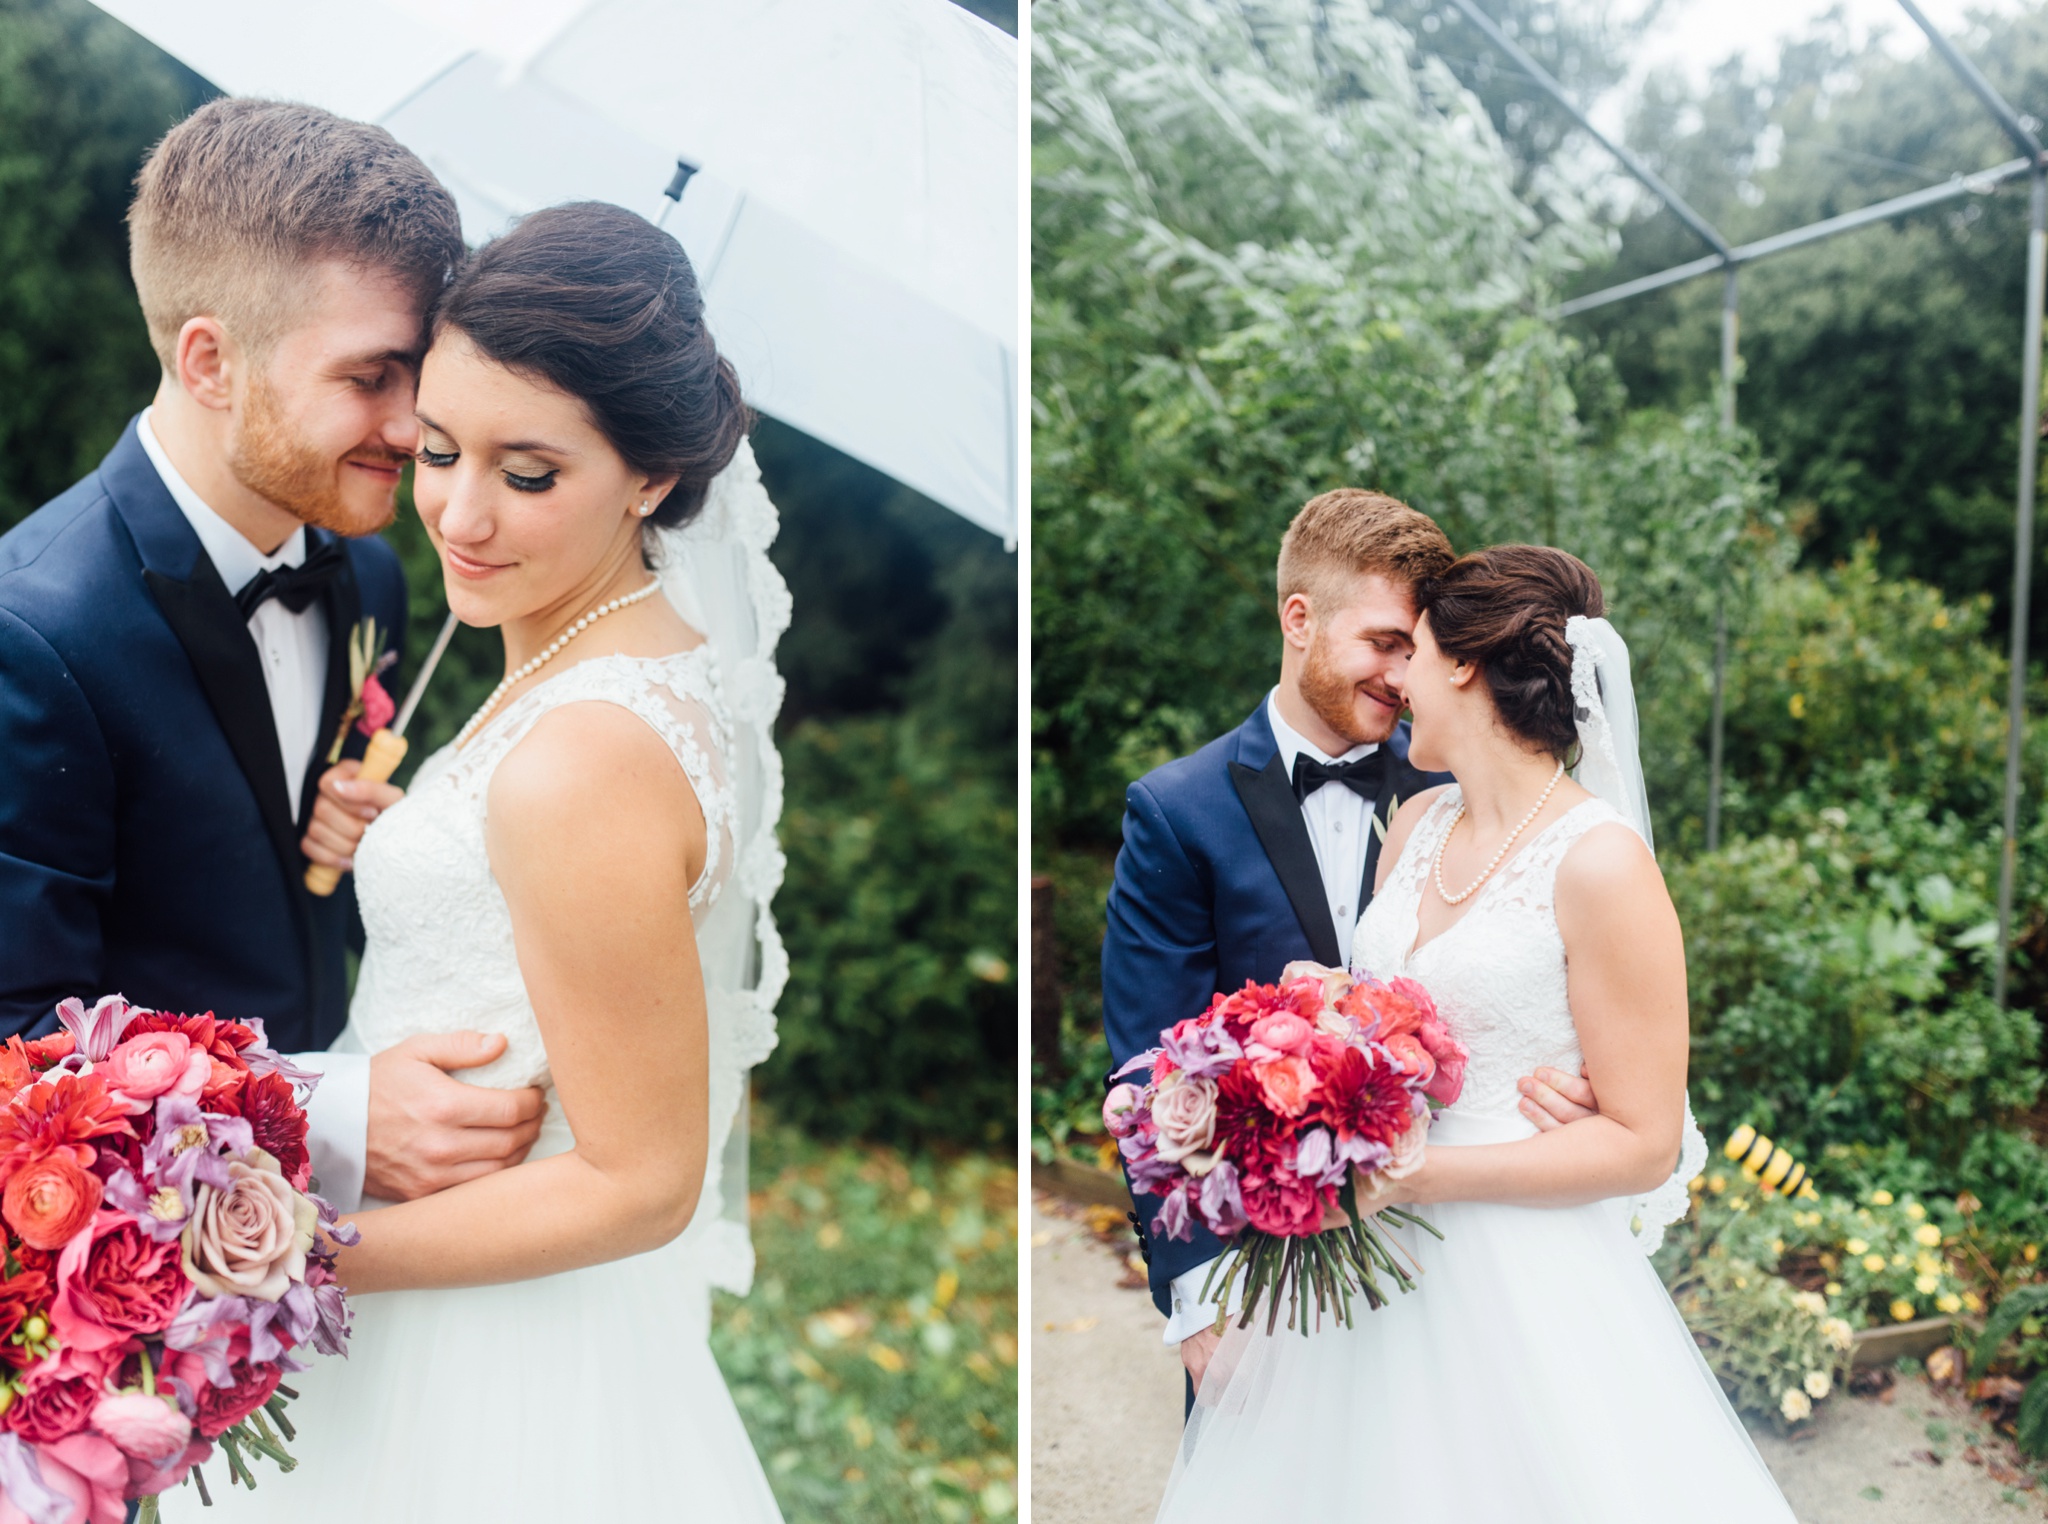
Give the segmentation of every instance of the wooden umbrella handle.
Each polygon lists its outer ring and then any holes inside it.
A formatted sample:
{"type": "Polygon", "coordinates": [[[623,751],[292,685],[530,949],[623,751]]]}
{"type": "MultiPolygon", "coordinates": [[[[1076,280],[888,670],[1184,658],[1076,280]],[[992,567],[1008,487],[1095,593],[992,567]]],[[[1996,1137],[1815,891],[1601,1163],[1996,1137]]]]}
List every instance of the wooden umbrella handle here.
{"type": "MultiPolygon", "coordinates": [[[[386,782],[403,760],[409,746],[405,738],[381,727],[371,737],[356,777],[359,781],[386,782]]],[[[304,877],[305,888],[315,896],[326,897],[334,893],[340,881],[341,870],[325,865],[309,865],[304,877]]]]}

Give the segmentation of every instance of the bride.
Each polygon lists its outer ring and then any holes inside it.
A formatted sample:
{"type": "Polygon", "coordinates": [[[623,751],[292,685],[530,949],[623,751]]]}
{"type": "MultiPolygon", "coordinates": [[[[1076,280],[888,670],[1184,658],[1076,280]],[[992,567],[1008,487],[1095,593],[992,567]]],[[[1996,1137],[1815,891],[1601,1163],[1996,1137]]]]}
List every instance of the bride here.
{"type": "Polygon", "coordinates": [[[368,943],[342,1047],[373,1053],[418,1033],[474,1028],[506,1036],[506,1053],[469,1076],[482,1085],[549,1087],[542,1135],[524,1163],[421,1199],[356,1214],[361,1240],[338,1265],[358,1309],[350,1356],[294,1377],[297,1472],[264,1472],[254,1493],[213,1480],[211,1512],[185,1487],[163,1499],[176,1518],[315,1520],[780,1520],[775,1501],[707,1345],[710,1288],[746,1289],[745,1168],[721,1169],[749,1067],[772,1045],[772,1001],[785,967],[766,907],[780,869],[771,834],[780,777],[766,733],[780,690],[768,653],[787,618],[787,594],[764,556],[774,518],[752,463],[738,381],[705,329],[694,275],[676,242],[630,212],[591,203],[537,212],[479,253],[442,295],[420,380],[417,500],[458,618],[503,632],[507,678],[363,838],[355,862],[368,943]]]}
{"type": "Polygon", "coordinates": [[[1418,590],[1415,650],[1405,680],[1414,764],[1460,780],[1407,801],[1392,826],[1353,956],[1375,976],[1419,979],[1471,1056],[1461,1099],[1435,1120],[1422,1167],[1368,1203],[1415,1206],[1445,1237],[1393,1232],[1426,1270],[1415,1290],[1346,1329],[1294,1336],[1230,1329],[1204,1378],[1159,1518],[1177,1524],[1261,1517],[1557,1521],[1561,1524],[1751,1524],[1793,1517],[1646,1259],[1705,1156],[1686,1104],[1687,1000],[1681,929],[1650,849],[1626,648],[1604,618],[1600,586],[1584,563],[1551,548],[1505,546],[1467,556],[1418,590]],[[1541,1131],[1517,1112],[1517,1078],[1544,1064],[1574,1073],[1583,1059],[1602,1105],[1598,1118],[1541,1131]],[[1583,754],[1576,781],[1564,767],[1574,748],[1583,754]]]}

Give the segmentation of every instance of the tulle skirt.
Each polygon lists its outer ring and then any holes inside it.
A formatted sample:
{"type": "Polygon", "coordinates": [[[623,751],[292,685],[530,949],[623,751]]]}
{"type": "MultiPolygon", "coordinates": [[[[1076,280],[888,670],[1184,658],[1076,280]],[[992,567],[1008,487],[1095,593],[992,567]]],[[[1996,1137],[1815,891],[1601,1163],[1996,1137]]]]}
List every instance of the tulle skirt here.
{"type": "MultiPolygon", "coordinates": [[[[1162,1524],[1238,1524],[1256,1518],[1372,1521],[1430,1518],[1469,1524],[1642,1524],[1793,1524],[1794,1517],[1614,1203],[1551,1210],[1457,1202],[1417,1210],[1445,1234],[1442,1243],[1411,1228],[1393,1232],[1425,1269],[1416,1288],[1375,1313],[1356,1308],[1350,1331],[1326,1323],[1318,1333],[1265,1332],[1230,1329],[1203,1383],[1158,1517],[1162,1524]]],[[[1532,1130],[1522,1121],[1443,1116],[1432,1131],[1430,1147],[1512,1140],[1532,1130]]]]}
{"type": "Polygon", "coordinates": [[[647,1254],[535,1280],[477,1288],[383,1293],[359,1297],[348,1358],[313,1357],[313,1369],[285,1378],[301,1395],[287,1410],[299,1434],[287,1447],[301,1463],[288,1475],[261,1458],[254,1463],[258,1489],[230,1487],[223,1455],[204,1467],[214,1506],[207,1510],[189,1483],[163,1495],[164,1518],[201,1524],[265,1520],[285,1524],[435,1524],[671,1520],[780,1524],[781,1515],[707,1342],[710,1295],[685,1238],[647,1254]]]}

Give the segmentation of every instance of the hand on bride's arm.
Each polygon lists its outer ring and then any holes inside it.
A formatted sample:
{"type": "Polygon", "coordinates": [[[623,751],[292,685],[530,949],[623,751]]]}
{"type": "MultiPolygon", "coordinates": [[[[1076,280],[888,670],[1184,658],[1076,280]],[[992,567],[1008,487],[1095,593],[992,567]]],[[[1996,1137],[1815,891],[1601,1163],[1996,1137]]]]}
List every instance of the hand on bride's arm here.
{"type": "Polygon", "coordinates": [[[551,710],[497,768],[489,789],[486,839],[491,866],[510,912],[519,967],[543,1037],[558,1100],[575,1136],[575,1148],[359,1218],[363,1243],[341,1255],[340,1278],[354,1291],[481,1284],[528,1278],[645,1252],[675,1237],[695,1214],[708,1154],[708,1046],[704,995],[688,896],[706,857],[704,816],[665,742],[637,716],[608,704],[584,703],[551,710]]]}
{"type": "Polygon", "coordinates": [[[300,848],[308,859],[317,864],[346,871],[352,869],[355,850],[369,824],[404,797],[403,790],[387,782],[357,780],[360,762],[351,758],[329,768],[320,779],[316,801],[300,848]]]}
{"type": "Polygon", "coordinates": [[[370,1058],[364,1193],[388,1201],[410,1201],[520,1162],[537,1138],[545,1105],[543,1091],[532,1085],[508,1091],[463,1083],[452,1072],[484,1065],[502,1054],[507,1043],[503,1035],[469,1031],[416,1035],[370,1058]]]}

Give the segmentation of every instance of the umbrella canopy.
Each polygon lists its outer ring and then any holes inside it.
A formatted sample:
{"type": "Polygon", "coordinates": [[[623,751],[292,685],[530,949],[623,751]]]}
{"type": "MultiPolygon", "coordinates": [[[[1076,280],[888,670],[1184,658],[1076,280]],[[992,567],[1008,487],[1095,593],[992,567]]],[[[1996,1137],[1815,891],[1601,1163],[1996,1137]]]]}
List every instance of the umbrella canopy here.
{"type": "Polygon", "coordinates": [[[700,168],[667,223],[689,253],[704,287],[711,325],[755,407],[863,460],[1007,539],[1016,527],[1017,51],[1015,40],[946,0],[98,0],[102,7],[228,93],[297,100],[385,126],[433,169],[459,201],[467,238],[480,243],[523,212],[568,200],[602,199],[655,215],[679,159],[700,168]]]}

